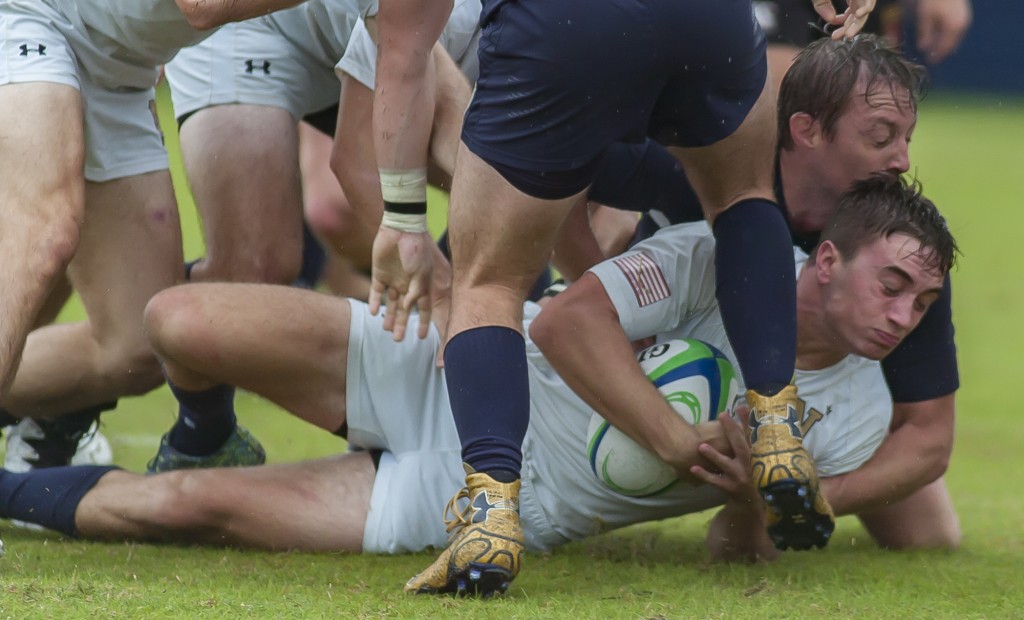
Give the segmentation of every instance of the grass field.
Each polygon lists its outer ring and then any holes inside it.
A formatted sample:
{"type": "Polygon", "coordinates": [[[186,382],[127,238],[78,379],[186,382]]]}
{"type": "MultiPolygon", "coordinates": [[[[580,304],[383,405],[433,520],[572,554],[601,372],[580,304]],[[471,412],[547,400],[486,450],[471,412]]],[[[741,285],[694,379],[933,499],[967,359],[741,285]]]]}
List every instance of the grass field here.
{"type": "MultiPolygon", "coordinates": [[[[1019,230],[1024,229],[1024,148],[1024,102],[933,97],[924,104],[912,151],[916,174],[949,220],[964,253],[954,278],[955,312],[962,378],[956,448],[947,479],[963,523],[964,545],[960,552],[889,553],[877,550],[854,519],[842,518],[831,545],[824,551],[790,553],[774,564],[722,566],[708,564],[702,541],[709,513],[632,528],[566,547],[548,555],[528,557],[526,568],[507,597],[489,602],[403,596],[404,581],[433,559],[431,554],[397,557],[262,553],[186,547],[84,543],[0,525],[8,553],[0,562],[0,618],[398,618],[402,617],[543,618],[1024,618],[1024,524],[1020,477],[1024,471],[1024,420],[1009,395],[1024,366],[1015,356],[1024,352],[1024,293],[1019,230]]],[[[173,400],[165,389],[141,398],[126,400],[104,420],[120,465],[140,471],[174,416],[173,400]]],[[[307,428],[254,397],[242,396],[237,404],[241,421],[262,438],[271,461],[279,462],[332,453],[344,447],[338,439],[307,428]]],[[[185,206],[186,256],[202,252],[195,218],[185,206]]],[[[73,318],[79,310],[71,308],[63,316],[73,318]]]]}

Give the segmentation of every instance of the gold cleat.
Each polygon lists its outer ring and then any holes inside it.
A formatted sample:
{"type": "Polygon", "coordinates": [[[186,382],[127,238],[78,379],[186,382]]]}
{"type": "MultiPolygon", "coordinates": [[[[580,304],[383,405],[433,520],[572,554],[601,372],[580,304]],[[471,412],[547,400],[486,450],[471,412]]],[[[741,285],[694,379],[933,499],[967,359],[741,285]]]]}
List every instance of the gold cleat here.
{"type": "Polygon", "coordinates": [[[486,597],[505,592],[520,570],[524,553],[523,535],[519,517],[519,502],[520,480],[503,484],[483,473],[476,473],[469,465],[464,465],[467,474],[465,487],[450,500],[445,510],[444,519],[450,536],[448,546],[428,568],[408,581],[404,590],[413,593],[453,593],[460,596],[474,594],[486,597]],[[458,508],[463,499],[467,501],[464,508],[458,508]]]}
{"type": "Polygon", "coordinates": [[[790,385],[770,398],[749,389],[746,394],[750,414],[752,475],[761,495],[768,507],[767,518],[768,533],[776,547],[782,550],[789,548],[800,550],[825,546],[834,529],[834,514],[827,501],[819,492],[819,481],[813,461],[802,445],[803,435],[800,425],[804,404],[798,399],[795,386],[790,385]]]}

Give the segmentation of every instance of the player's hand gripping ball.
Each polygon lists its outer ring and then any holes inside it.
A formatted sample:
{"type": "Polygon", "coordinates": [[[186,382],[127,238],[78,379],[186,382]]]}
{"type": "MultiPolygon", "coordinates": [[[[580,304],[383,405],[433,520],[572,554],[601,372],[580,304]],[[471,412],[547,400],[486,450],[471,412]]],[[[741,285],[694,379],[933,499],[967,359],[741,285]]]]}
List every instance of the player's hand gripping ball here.
{"type": "MultiPolygon", "coordinates": [[[[713,420],[723,413],[731,415],[739,395],[739,383],[733,366],[723,353],[709,344],[692,339],[666,341],[644,349],[637,356],[642,368],[655,386],[683,419],[692,424],[713,420]]],[[[637,497],[652,495],[662,492],[678,481],[672,468],[594,412],[589,425],[587,449],[592,470],[603,483],[621,494],[637,497]]]]}

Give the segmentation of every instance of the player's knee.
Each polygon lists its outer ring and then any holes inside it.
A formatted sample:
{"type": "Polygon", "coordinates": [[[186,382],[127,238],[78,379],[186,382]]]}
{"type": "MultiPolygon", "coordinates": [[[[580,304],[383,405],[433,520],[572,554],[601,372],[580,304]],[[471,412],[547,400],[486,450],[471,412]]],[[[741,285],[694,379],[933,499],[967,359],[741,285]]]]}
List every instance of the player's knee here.
{"type": "Polygon", "coordinates": [[[217,334],[209,326],[211,322],[207,313],[213,310],[203,303],[199,294],[202,285],[183,285],[164,290],[153,297],[147,305],[144,314],[144,324],[150,346],[161,358],[175,360],[184,352],[193,352],[198,347],[209,345],[215,341],[217,334]]]}
{"type": "Polygon", "coordinates": [[[51,281],[65,272],[77,249],[80,237],[80,231],[82,218],[68,215],[66,210],[62,209],[52,217],[43,218],[38,222],[36,232],[28,231],[21,231],[30,236],[35,250],[30,255],[37,257],[40,262],[37,267],[41,276],[47,281],[51,281]]]}

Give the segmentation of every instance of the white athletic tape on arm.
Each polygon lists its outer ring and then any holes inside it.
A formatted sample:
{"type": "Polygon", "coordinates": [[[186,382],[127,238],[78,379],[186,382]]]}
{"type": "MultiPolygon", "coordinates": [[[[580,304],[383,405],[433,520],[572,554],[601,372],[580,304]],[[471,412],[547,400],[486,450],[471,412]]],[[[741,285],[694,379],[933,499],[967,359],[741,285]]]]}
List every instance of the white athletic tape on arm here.
{"type": "Polygon", "coordinates": [[[389,169],[379,169],[384,209],[381,225],[407,233],[427,233],[426,202],[427,168],[409,169],[411,170],[389,169]]]}
{"type": "Polygon", "coordinates": [[[396,213],[385,211],[382,217],[381,225],[390,228],[406,233],[423,233],[428,231],[427,222],[427,216],[424,214],[410,214],[396,213]]]}
{"type": "Polygon", "coordinates": [[[427,167],[403,170],[399,169],[379,169],[382,197],[386,203],[426,203],[427,177],[427,167]]]}

